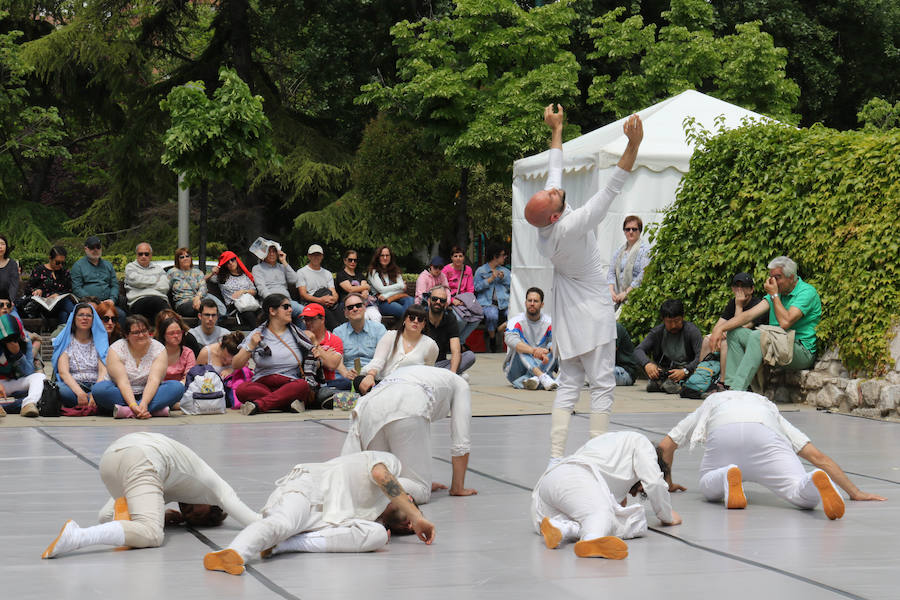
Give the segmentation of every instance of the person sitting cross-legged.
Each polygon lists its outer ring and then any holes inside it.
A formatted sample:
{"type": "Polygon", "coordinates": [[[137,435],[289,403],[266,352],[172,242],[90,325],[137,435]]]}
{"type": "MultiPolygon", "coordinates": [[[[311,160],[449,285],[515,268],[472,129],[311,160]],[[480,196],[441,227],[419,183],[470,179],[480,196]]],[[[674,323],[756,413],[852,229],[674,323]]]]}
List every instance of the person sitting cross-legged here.
{"type": "Polygon", "coordinates": [[[696,368],[701,358],[700,353],[703,336],[695,324],[684,320],[684,307],[682,301],[675,299],[670,299],[663,302],[660,308],[660,316],[663,322],[651,330],[634,351],[635,358],[641,364],[650,380],[647,386],[647,392],[680,393],[684,382],[696,368]]]}
{"type": "Polygon", "coordinates": [[[544,294],[540,288],[533,287],[526,290],[525,311],[509,319],[505,335],[505,342],[508,348],[503,367],[508,381],[517,389],[535,390],[540,387],[546,390],[554,390],[559,386],[553,375],[558,367],[558,362],[553,352],[551,320],[549,315],[542,313],[544,294]]]}
{"type": "Polygon", "coordinates": [[[90,393],[96,383],[107,378],[106,360],[109,346],[107,333],[99,316],[91,304],[81,303],[76,306],[65,328],[53,341],[53,354],[52,363],[59,389],[61,403],[67,407],[96,405],[90,393]]]}

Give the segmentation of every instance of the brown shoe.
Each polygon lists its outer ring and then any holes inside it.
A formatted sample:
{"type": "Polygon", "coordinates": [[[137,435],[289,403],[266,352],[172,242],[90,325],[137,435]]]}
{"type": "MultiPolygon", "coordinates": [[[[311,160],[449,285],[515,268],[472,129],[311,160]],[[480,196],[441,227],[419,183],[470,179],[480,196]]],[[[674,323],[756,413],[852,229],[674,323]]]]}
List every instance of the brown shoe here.
{"type": "Polygon", "coordinates": [[[241,405],[241,413],[244,415],[253,415],[257,413],[258,409],[257,405],[252,402],[246,402],[241,405]]]}
{"type": "Polygon", "coordinates": [[[747,502],[742,486],[742,475],[740,469],[735,466],[729,469],[727,473],[728,493],[725,506],[729,509],[745,509],[747,502]]]}
{"type": "Polygon", "coordinates": [[[0,407],[0,417],[5,417],[7,414],[5,410],[1,405],[0,407]]]}
{"type": "Polygon", "coordinates": [[[21,416],[31,418],[40,417],[39,411],[35,403],[31,402],[21,407],[20,414],[21,416]]]}
{"type": "Polygon", "coordinates": [[[624,559],[628,554],[627,544],[620,538],[613,536],[607,536],[590,540],[585,540],[577,542],[574,547],[575,554],[580,557],[598,557],[616,560],[624,559]]]}
{"type": "Polygon", "coordinates": [[[831,521],[842,517],[845,510],[845,506],[843,500],[824,471],[818,470],[813,473],[811,478],[818,490],[821,497],[823,508],[826,515],[831,521]]]}
{"type": "Polygon", "coordinates": [[[206,554],[204,558],[204,567],[208,570],[222,571],[234,575],[241,575],[245,569],[243,560],[239,554],[232,549],[226,549],[219,551],[206,554]]]}
{"type": "Polygon", "coordinates": [[[546,547],[550,549],[556,549],[560,544],[562,540],[562,532],[550,522],[549,518],[545,517],[540,524],[540,530],[543,536],[546,547]]]}

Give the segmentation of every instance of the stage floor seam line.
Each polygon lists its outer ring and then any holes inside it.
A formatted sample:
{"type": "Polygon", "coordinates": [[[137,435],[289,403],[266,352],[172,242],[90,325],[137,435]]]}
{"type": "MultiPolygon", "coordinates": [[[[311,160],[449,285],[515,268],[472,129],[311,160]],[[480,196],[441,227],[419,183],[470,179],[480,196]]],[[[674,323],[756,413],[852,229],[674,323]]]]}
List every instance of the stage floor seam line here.
{"type": "MultiPolygon", "coordinates": [[[[279,595],[287,600],[302,600],[301,598],[292,594],[261,573],[251,565],[245,565],[245,569],[249,573],[263,585],[271,591],[279,595]]],[[[90,466],[99,471],[99,465],[95,463],[74,449],[45,431],[41,427],[37,427],[36,430],[65,449],[90,466]]],[[[220,547],[203,534],[191,526],[187,526],[186,530],[192,534],[197,540],[216,551],[220,550],[220,547]]]]}

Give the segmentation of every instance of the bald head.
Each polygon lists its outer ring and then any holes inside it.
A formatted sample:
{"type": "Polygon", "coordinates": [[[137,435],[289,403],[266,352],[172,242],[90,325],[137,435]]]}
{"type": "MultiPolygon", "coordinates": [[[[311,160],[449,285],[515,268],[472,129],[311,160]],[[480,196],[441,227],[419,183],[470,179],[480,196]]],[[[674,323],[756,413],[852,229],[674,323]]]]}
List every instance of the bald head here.
{"type": "Polygon", "coordinates": [[[532,225],[536,227],[543,227],[556,222],[560,217],[564,209],[565,191],[555,188],[550,188],[552,189],[539,191],[532,196],[526,205],[524,213],[526,220],[532,225]]]}

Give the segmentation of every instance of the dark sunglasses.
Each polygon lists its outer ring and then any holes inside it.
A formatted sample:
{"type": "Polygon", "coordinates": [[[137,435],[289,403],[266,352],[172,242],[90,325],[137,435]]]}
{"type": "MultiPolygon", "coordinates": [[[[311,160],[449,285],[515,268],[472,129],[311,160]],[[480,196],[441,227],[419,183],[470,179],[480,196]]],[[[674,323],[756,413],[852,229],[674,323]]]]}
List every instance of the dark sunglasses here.
{"type": "Polygon", "coordinates": [[[191,255],[189,254],[185,254],[183,255],[179,255],[177,258],[180,260],[186,258],[191,258],[191,255]]]}
{"type": "Polygon", "coordinates": [[[623,231],[628,232],[636,232],[640,231],[640,229],[636,227],[627,227],[623,228],[623,231]]]}
{"type": "Polygon", "coordinates": [[[54,259],[53,264],[57,266],[61,266],[65,264],[65,260],[55,260],[54,259]]]}
{"type": "Polygon", "coordinates": [[[362,308],[364,304],[360,302],[360,303],[345,305],[345,309],[349,311],[362,308]]]}
{"type": "Polygon", "coordinates": [[[415,322],[416,321],[424,323],[426,319],[426,317],[421,315],[411,314],[406,316],[408,319],[415,322]]]}
{"type": "Polygon", "coordinates": [[[281,304],[280,307],[282,309],[292,309],[292,305],[289,303],[283,303],[285,304],[281,304]]]}
{"type": "Polygon", "coordinates": [[[348,258],[344,259],[348,262],[352,262],[355,263],[359,260],[356,258],[348,258]]]}
{"type": "Polygon", "coordinates": [[[104,322],[112,322],[116,320],[116,316],[105,315],[104,316],[100,316],[100,319],[104,322]]]}
{"type": "Polygon", "coordinates": [[[88,249],[93,250],[101,249],[101,245],[98,244],[96,245],[87,246],[88,249]]]}
{"type": "Polygon", "coordinates": [[[137,252],[137,256],[149,256],[152,254],[149,252],[137,252]]]}
{"type": "Polygon", "coordinates": [[[439,297],[432,297],[434,296],[430,297],[430,301],[437,303],[445,303],[447,302],[447,298],[439,297]]]}

